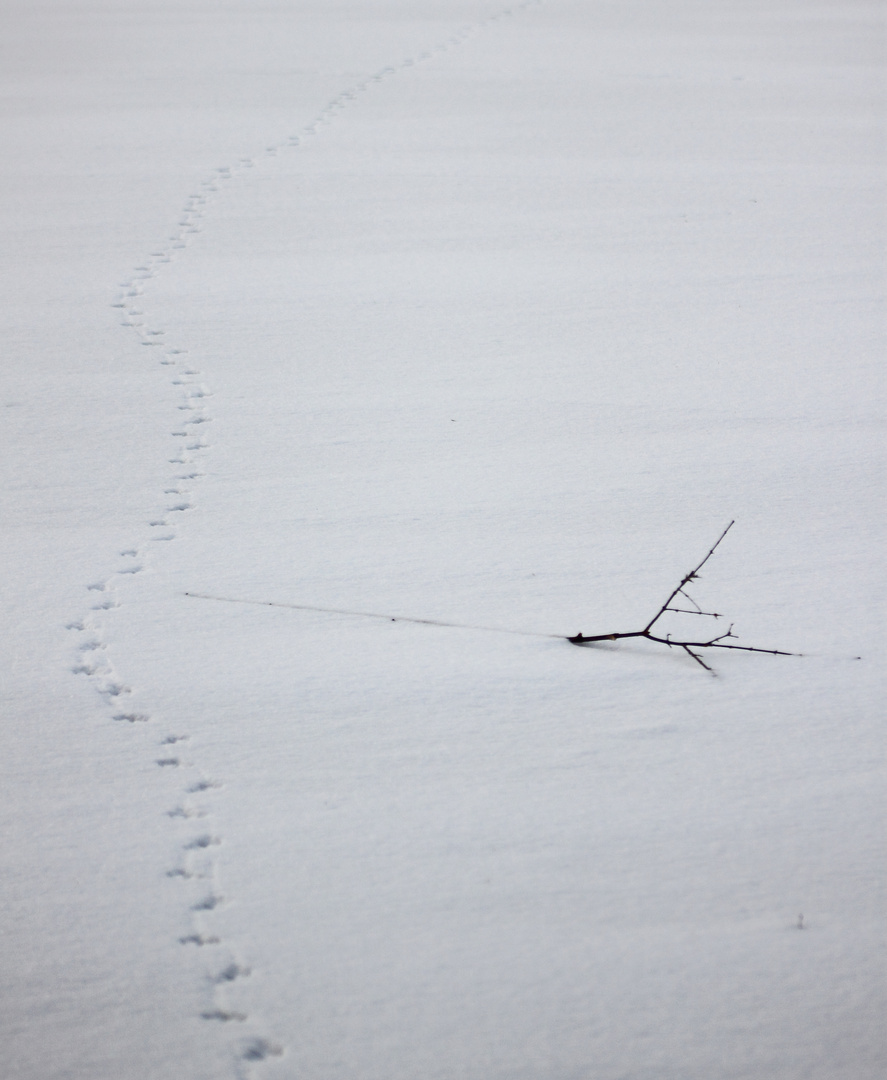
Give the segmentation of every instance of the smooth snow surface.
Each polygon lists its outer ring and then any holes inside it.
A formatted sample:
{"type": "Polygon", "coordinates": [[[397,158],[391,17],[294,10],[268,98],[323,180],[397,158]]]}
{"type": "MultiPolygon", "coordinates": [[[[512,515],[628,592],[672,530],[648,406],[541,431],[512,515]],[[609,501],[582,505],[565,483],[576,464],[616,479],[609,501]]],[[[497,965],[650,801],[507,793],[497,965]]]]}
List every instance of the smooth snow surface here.
{"type": "Polygon", "coordinates": [[[3,1078],[29,1080],[872,1080],[885,1076],[882,622],[882,13],[873,0],[554,0],[506,5],[508,0],[101,0],[2,2],[2,583],[5,620],[0,891],[3,1078]],[[738,520],[691,594],[724,621],[670,615],[672,634],[709,637],[735,623],[738,643],[805,653],[803,658],[708,652],[716,679],[681,651],[632,641],[576,649],[563,636],[640,629],[733,517],[738,520]],[[399,615],[524,633],[452,628],[307,608],[399,615]]]}

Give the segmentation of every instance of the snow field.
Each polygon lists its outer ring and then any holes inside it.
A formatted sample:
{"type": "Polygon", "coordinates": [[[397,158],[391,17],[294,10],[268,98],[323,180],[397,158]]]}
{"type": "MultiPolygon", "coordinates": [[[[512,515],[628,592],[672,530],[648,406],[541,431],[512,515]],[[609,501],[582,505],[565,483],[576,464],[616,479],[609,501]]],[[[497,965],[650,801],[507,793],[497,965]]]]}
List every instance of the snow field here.
{"type": "MultiPolygon", "coordinates": [[[[59,120],[60,89],[44,80],[43,116],[13,117],[27,160],[39,162],[50,131],[67,133],[43,192],[78,195],[54,224],[15,169],[24,201],[9,399],[19,457],[7,505],[17,674],[10,693],[7,885],[15,958],[9,970],[15,1076],[510,1077],[876,1077],[883,1064],[879,844],[878,640],[876,418],[878,323],[872,5],[764,8],[754,3],[602,6],[547,2],[490,22],[494,4],[250,8],[114,9],[100,17],[58,7],[100,58],[105,84],[78,64],[60,75],[83,104],[79,130],[59,120]],[[742,643],[806,652],[805,659],[717,655],[713,680],[687,658],[641,644],[577,649],[548,636],[639,628],[733,516],[739,520],[693,595],[734,619],[742,643]],[[234,603],[241,599],[362,610],[538,632],[537,638],[234,603]]],[[[24,39],[34,30],[24,9],[11,8],[24,39]]]]}

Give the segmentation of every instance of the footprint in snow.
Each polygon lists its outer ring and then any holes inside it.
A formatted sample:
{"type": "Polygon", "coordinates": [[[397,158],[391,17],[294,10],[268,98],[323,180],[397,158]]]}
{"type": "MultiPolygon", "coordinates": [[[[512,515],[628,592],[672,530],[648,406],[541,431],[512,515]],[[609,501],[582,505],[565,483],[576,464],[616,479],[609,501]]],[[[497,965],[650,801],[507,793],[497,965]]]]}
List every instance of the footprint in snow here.
{"type": "Polygon", "coordinates": [[[211,894],[196,904],[192,908],[193,911],[211,911],[218,907],[222,901],[221,897],[211,894]]]}
{"type": "Polygon", "coordinates": [[[121,697],[132,692],[130,687],[124,684],[114,681],[109,681],[100,688],[100,692],[104,693],[113,698],[121,697]]]}
{"type": "Polygon", "coordinates": [[[193,944],[201,947],[211,945],[216,945],[220,943],[220,939],[215,936],[209,936],[195,933],[195,934],[188,935],[179,939],[180,945],[193,944]]]}
{"type": "Polygon", "coordinates": [[[184,850],[199,850],[208,848],[212,846],[217,846],[221,844],[221,840],[217,837],[206,834],[195,839],[184,845],[184,850]]]}
{"type": "Polygon", "coordinates": [[[239,978],[247,977],[252,973],[248,967],[243,967],[233,962],[212,978],[212,981],[218,984],[223,984],[227,982],[232,982],[239,978]]]}
{"type": "Polygon", "coordinates": [[[222,785],[216,782],[208,780],[200,780],[190,787],[187,790],[189,794],[199,793],[214,789],[220,788],[222,785]]]}
{"type": "Polygon", "coordinates": [[[281,1057],[284,1051],[282,1047],[263,1038],[253,1038],[240,1044],[240,1056],[243,1061],[252,1062],[260,1062],[272,1057],[281,1057]]]}

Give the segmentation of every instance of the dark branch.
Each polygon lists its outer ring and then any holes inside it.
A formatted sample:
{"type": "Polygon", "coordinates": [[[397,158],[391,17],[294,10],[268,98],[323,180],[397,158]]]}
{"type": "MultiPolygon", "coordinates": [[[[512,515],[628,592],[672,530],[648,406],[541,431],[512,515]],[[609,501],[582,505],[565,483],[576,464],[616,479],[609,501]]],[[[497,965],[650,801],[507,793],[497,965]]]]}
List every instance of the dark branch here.
{"type": "Polygon", "coordinates": [[[699,571],[711,557],[734,523],[731,521],[701,562],[683,578],[643,630],[628,632],[616,632],[607,634],[587,636],[580,633],[566,639],[571,643],[581,645],[605,641],[613,641],[630,638],[642,638],[671,647],[680,647],[694,660],[713,675],[717,674],[693,649],[717,648],[784,656],[797,656],[802,655],[779,650],[724,643],[726,638],[735,638],[732,623],[727,631],[706,641],[675,640],[669,635],[662,637],[651,633],[654,626],[666,612],[703,616],[716,619],[722,616],[718,613],[703,611],[685,588],[690,582],[697,579],[699,571]],[[669,606],[679,594],[692,604],[692,609],[683,609],[669,606]]]}
{"type": "MultiPolygon", "coordinates": [[[[684,587],[691,581],[696,579],[699,571],[711,557],[735,522],[731,520],[718,539],[699,564],[684,577],[646,627],[644,632],[649,632],[653,626],[665,612],[678,594],[688,595],[684,592],[684,587]]],[[[695,601],[691,601],[695,606],[695,601]]]]}
{"type": "MultiPolygon", "coordinates": [[[[725,639],[734,637],[732,623],[726,632],[704,641],[675,640],[669,635],[662,637],[652,633],[653,627],[666,612],[692,615],[717,619],[722,617],[719,613],[704,611],[686,589],[689,583],[697,579],[701,569],[712,556],[734,523],[731,521],[705,556],[694,569],[687,573],[643,629],[587,636],[581,633],[566,638],[571,644],[582,645],[633,638],[644,638],[652,642],[682,649],[697,663],[713,675],[717,673],[694,650],[713,648],[728,649],[781,656],[798,656],[803,655],[774,649],[728,644],[725,639]],[[672,602],[679,596],[683,597],[692,607],[688,608],[671,607],[672,602]]],[[[539,637],[549,637],[561,639],[561,635],[505,628],[452,623],[439,620],[373,612],[339,609],[310,605],[257,600],[184,592],[187,597],[241,604],[251,604],[362,617],[395,622],[408,622],[434,626],[460,628],[539,637]]]]}
{"type": "Polygon", "coordinates": [[[713,675],[716,674],[712,668],[702,660],[700,656],[695,653],[686,645],[680,646],[698,663],[706,670],[713,675]]]}
{"type": "Polygon", "coordinates": [[[715,618],[720,618],[723,616],[719,613],[715,613],[698,610],[683,609],[677,608],[669,607],[664,610],[670,612],[681,613],[693,615],[700,615],[715,618]]]}

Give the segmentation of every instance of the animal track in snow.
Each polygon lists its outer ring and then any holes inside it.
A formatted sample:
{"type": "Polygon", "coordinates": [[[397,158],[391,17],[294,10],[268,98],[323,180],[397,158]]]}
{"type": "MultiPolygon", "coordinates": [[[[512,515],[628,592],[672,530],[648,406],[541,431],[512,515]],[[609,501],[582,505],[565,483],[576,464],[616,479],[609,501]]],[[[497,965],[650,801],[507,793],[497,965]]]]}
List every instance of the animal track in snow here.
{"type": "Polygon", "coordinates": [[[243,1022],[248,1019],[247,1014],[219,1009],[214,1009],[201,1013],[202,1018],[208,1020],[218,1020],[224,1022],[234,1021],[243,1022]]]}
{"type": "Polygon", "coordinates": [[[211,945],[216,945],[220,944],[220,939],[212,935],[205,935],[195,934],[188,935],[179,939],[179,942],[184,945],[193,944],[201,947],[211,945]]]}
{"type": "Polygon", "coordinates": [[[218,788],[223,786],[215,782],[208,780],[201,780],[188,788],[187,791],[190,794],[194,794],[203,792],[218,788]]]}
{"type": "Polygon", "coordinates": [[[130,687],[113,679],[110,679],[99,684],[99,692],[106,695],[111,698],[116,698],[132,692],[130,687]]]}
{"type": "Polygon", "coordinates": [[[222,897],[211,894],[192,906],[192,911],[198,912],[215,910],[222,902],[222,897]]]}
{"type": "Polygon", "coordinates": [[[250,968],[241,966],[236,963],[232,962],[212,978],[212,982],[221,983],[232,982],[240,978],[248,977],[251,973],[250,968]]]}
{"type": "Polygon", "coordinates": [[[241,1061],[250,1062],[259,1062],[264,1061],[271,1057],[281,1056],[284,1052],[283,1047],[268,1040],[261,1038],[242,1040],[239,1048],[241,1061]]]}
{"type": "Polygon", "coordinates": [[[167,812],[167,816],[174,818],[189,819],[206,817],[205,811],[197,809],[179,806],[167,812]]]}
{"type": "Polygon", "coordinates": [[[184,850],[198,850],[220,845],[221,841],[219,838],[206,834],[192,840],[184,846],[184,850]]]}
{"type": "MultiPolygon", "coordinates": [[[[542,0],[525,0],[471,25],[462,26],[438,44],[383,68],[333,96],[311,121],[254,157],[245,155],[215,169],[184,200],[167,239],[159,243],[122,280],[111,305],[118,323],[130,336],[130,342],[149,348],[143,358],[157,364],[167,386],[175,388],[179,397],[170,408],[168,464],[180,467],[176,476],[162,475],[157,486],[169,504],[162,514],[146,522],[144,541],[118,552],[122,560],[106,578],[89,584],[86,590],[98,594],[85,615],[67,624],[70,631],[79,635],[71,670],[89,679],[116,723],[150,724],[154,719],[149,711],[138,708],[139,700],[123,703],[135,691],[120,678],[111,661],[109,645],[115,610],[126,601],[136,576],[153,568],[169,549],[158,548],[155,543],[173,541],[198,502],[201,456],[212,449],[205,436],[214,418],[210,409],[212,394],[187,349],[174,342],[160,318],[149,309],[151,282],[200,239],[214,195],[254,167],[258,159],[270,160],[299,149],[307,138],[315,138],[378,84],[454,49],[488,26],[538,4],[542,0]],[[175,514],[175,529],[169,520],[175,514]]],[[[247,1013],[228,1007],[225,988],[249,975],[249,967],[235,956],[220,957],[226,946],[207,924],[223,902],[218,861],[223,839],[212,830],[211,794],[224,786],[203,776],[191,763],[171,754],[153,758],[159,768],[181,778],[184,789],[181,802],[167,813],[170,828],[186,830],[189,822],[209,826],[197,836],[181,836],[181,864],[165,872],[172,888],[182,889],[182,903],[191,910],[192,928],[179,942],[206,950],[215,963],[206,973],[210,1001],[199,1016],[225,1025],[247,1023],[247,1013]]],[[[284,1053],[284,1048],[259,1033],[250,1032],[232,1044],[236,1080],[249,1080],[255,1065],[284,1053]]],[[[186,734],[167,735],[157,745],[171,748],[189,739],[186,734]]]]}

